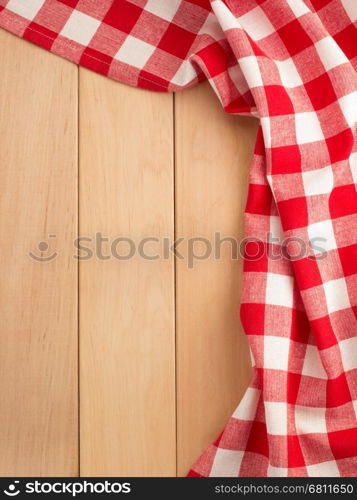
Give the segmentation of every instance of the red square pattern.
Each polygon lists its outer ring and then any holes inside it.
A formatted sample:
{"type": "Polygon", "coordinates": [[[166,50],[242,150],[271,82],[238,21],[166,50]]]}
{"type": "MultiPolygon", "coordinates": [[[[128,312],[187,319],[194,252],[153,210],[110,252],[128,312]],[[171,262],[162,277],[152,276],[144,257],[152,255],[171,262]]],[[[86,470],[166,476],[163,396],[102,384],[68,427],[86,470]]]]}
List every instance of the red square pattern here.
{"type": "Polygon", "coordinates": [[[40,45],[47,49],[50,49],[53,43],[57,36],[57,34],[41,25],[40,25],[32,21],[24,33],[24,38],[32,42],[40,45]]]}
{"type": "Polygon", "coordinates": [[[269,185],[250,184],[249,188],[247,204],[246,205],[246,212],[248,213],[266,215],[270,215],[271,211],[272,202],[273,200],[271,190],[269,185]]]}
{"type": "Polygon", "coordinates": [[[248,441],[246,450],[250,452],[256,453],[268,457],[269,455],[269,448],[267,436],[266,423],[258,422],[254,421],[252,425],[250,435],[248,441]]]}
{"type": "Polygon", "coordinates": [[[288,441],[288,467],[304,467],[305,463],[305,460],[303,456],[298,436],[296,435],[291,435],[287,437],[288,441]]]}
{"type": "Polygon", "coordinates": [[[317,110],[321,109],[335,102],[337,97],[328,74],[325,73],[320,76],[310,81],[305,84],[305,88],[310,99],[314,109],[317,110]]]}
{"type": "Polygon", "coordinates": [[[278,202],[278,207],[281,218],[284,231],[288,231],[288,230],[302,227],[306,227],[308,224],[308,216],[306,200],[303,196],[298,198],[295,198],[278,202]]]}
{"type": "Polygon", "coordinates": [[[342,266],[343,270],[345,276],[349,276],[357,273],[357,244],[339,248],[338,251],[342,266]]]}
{"type": "Polygon", "coordinates": [[[343,217],[345,216],[352,215],[356,216],[357,212],[357,194],[354,184],[349,185],[341,186],[335,188],[332,192],[329,199],[329,206],[332,219],[333,218],[343,217]]]}
{"type": "Polygon", "coordinates": [[[264,335],[265,331],[264,329],[265,309],[265,304],[247,303],[242,303],[240,309],[240,314],[242,325],[244,330],[247,335],[264,335]]]}
{"type": "Polygon", "coordinates": [[[278,30],[278,33],[290,55],[293,56],[298,53],[311,46],[313,42],[301,25],[299,19],[295,19],[278,30]]]}
{"type": "Polygon", "coordinates": [[[58,0],[59,2],[64,4],[70,7],[75,8],[79,2],[79,0],[58,0]]]}
{"type": "Polygon", "coordinates": [[[174,24],[170,24],[168,28],[159,42],[158,47],[159,48],[182,59],[185,58],[195,39],[196,35],[174,24]]]}
{"type": "Polygon", "coordinates": [[[353,142],[354,140],[352,132],[350,129],[346,129],[346,130],[337,134],[326,139],[326,142],[328,149],[330,157],[332,163],[338,162],[342,160],[348,159],[353,149],[353,142]]]}
{"type": "Polygon", "coordinates": [[[326,317],[319,318],[311,321],[311,326],[319,347],[319,349],[326,349],[332,346],[336,345],[337,341],[336,336],[332,327],[330,319],[327,315],[326,317]]]}
{"type": "Polygon", "coordinates": [[[268,268],[268,244],[264,243],[258,239],[251,239],[246,241],[244,247],[244,272],[267,272],[268,268]]]}
{"type": "Polygon", "coordinates": [[[294,113],[294,108],[291,100],[289,96],[283,86],[277,85],[269,85],[264,87],[270,116],[279,115],[285,115],[294,113]]]}
{"type": "Polygon", "coordinates": [[[355,446],[357,442],[357,427],[353,428],[340,431],[332,432],[328,434],[330,444],[332,452],[336,459],[341,459],[355,456],[355,446]]]}
{"type": "Polygon", "coordinates": [[[87,47],[84,51],[82,55],[80,60],[80,64],[86,67],[90,68],[94,67],[96,72],[106,75],[108,72],[113,58],[107,55],[97,51],[89,47],[87,47]]]}
{"type": "Polygon", "coordinates": [[[335,407],[339,406],[351,401],[351,396],[346,378],[346,376],[343,372],[338,378],[327,380],[326,399],[326,405],[328,408],[335,407]]]}
{"type": "Polygon", "coordinates": [[[301,172],[301,156],[299,148],[297,145],[293,145],[289,146],[275,147],[271,149],[271,174],[279,174],[296,173],[301,172]]]}
{"type": "Polygon", "coordinates": [[[317,286],[322,284],[322,280],[316,260],[314,257],[307,257],[302,259],[294,261],[294,267],[296,274],[297,279],[300,289],[303,290],[317,286]]]}
{"type": "Polygon", "coordinates": [[[129,34],[140,16],[142,9],[130,2],[125,0],[115,0],[105,16],[103,22],[121,31],[129,34]]]}

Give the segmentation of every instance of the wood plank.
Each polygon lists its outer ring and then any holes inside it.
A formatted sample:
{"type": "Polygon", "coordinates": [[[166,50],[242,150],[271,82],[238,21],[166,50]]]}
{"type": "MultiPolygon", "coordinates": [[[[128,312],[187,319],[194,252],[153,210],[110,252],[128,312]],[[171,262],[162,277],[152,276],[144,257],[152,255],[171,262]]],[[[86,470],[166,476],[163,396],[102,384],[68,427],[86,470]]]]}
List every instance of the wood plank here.
{"type": "Polygon", "coordinates": [[[0,388],[1,400],[0,423],[0,476],[75,476],[78,471],[77,380],[77,263],[73,258],[73,243],[77,229],[77,67],[4,31],[0,31],[0,75],[2,91],[0,95],[0,182],[1,186],[0,205],[1,248],[0,255],[0,388]],[[31,250],[36,256],[45,258],[58,251],[58,257],[44,264],[28,256],[31,250]],[[50,243],[49,250],[37,248],[42,240],[50,243]],[[49,233],[57,236],[49,239],[49,233]]]}
{"type": "MultiPolygon", "coordinates": [[[[178,475],[185,475],[199,456],[217,437],[242,396],[250,377],[250,365],[247,345],[239,322],[238,311],[241,277],[241,259],[232,259],[229,242],[221,245],[222,253],[220,259],[215,259],[212,251],[209,258],[198,262],[190,270],[187,259],[189,252],[182,247],[186,260],[177,260],[176,283],[177,360],[178,436],[178,475]]],[[[213,246],[215,231],[223,237],[231,236],[237,240],[242,236],[243,214],[246,196],[248,167],[251,161],[257,126],[256,119],[226,115],[207,83],[198,87],[177,94],[175,107],[176,151],[176,237],[192,238],[201,237],[208,239],[213,246]]],[[[208,247],[195,243],[195,253],[203,255],[208,247]]]]}
{"type": "MultiPolygon", "coordinates": [[[[175,344],[174,321],[174,260],[146,260],[137,256],[127,260],[118,259],[113,255],[107,260],[93,258],[80,262],[80,353],[81,476],[169,476],[175,474],[175,344]]],[[[112,241],[117,237],[130,237],[137,243],[144,237],[172,237],[174,229],[173,210],[173,116],[172,95],[163,95],[131,88],[82,69],[80,73],[80,234],[92,238],[97,231],[112,241]]],[[[129,247],[124,243],[118,246],[118,252],[123,256],[129,247]]],[[[153,243],[147,252],[157,250],[158,246],[153,243]]],[[[108,244],[103,246],[103,253],[108,255],[108,244]]]]}

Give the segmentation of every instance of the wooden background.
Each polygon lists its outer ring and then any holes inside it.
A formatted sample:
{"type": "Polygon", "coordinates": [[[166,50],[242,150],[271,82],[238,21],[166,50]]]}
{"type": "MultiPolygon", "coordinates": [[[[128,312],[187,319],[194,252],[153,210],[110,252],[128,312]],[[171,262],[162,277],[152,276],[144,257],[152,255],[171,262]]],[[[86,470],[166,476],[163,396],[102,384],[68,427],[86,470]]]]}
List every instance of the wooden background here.
{"type": "MultiPolygon", "coordinates": [[[[1,30],[0,35],[0,185],[1,269],[0,292],[0,476],[182,476],[216,437],[235,408],[249,382],[250,366],[246,343],[239,324],[238,309],[240,289],[241,261],[231,258],[229,245],[224,245],[220,261],[211,257],[189,268],[184,245],[178,248],[185,258],[148,260],[138,257],[127,260],[94,258],[77,262],[74,242],[78,235],[93,238],[97,232],[112,239],[122,235],[136,241],[149,236],[160,238],[203,237],[213,241],[215,232],[239,238],[242,231],[248,172],[257,126],[255,119],[226,115],[207,84],[175,94],[159,94],[131,88],[78,67],[1,30]],[[45,263],[37,261],[56,252],[58,256],[45,263]]],[[[153,242],[145,250],[156,252],[160,245],[153,242]]]]}

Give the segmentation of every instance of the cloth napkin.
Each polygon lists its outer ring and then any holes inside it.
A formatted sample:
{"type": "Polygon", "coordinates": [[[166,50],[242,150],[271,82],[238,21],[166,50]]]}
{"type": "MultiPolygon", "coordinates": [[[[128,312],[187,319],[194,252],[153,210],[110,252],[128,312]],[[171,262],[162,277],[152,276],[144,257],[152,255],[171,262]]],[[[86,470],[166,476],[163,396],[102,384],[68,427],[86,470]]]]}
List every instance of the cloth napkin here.
{"type": "Polygon", "coordinates": [[[241,319],[250,345],[255,375],[241,402],[219,437],[192,467],[189,476],[357,476],[357,283],[357,201],[356,197],[357,159],[355,138],[357,37],[354,23],[357,17],[357,0],[145,0],[0,0],[0,26],[59,55],[124,83],[157,91],[176,91],[208,79],[227,113],[252,115],[260,118],[260,127],[250,174],[249,192],[245,215],[245,253],[241,319]]]}

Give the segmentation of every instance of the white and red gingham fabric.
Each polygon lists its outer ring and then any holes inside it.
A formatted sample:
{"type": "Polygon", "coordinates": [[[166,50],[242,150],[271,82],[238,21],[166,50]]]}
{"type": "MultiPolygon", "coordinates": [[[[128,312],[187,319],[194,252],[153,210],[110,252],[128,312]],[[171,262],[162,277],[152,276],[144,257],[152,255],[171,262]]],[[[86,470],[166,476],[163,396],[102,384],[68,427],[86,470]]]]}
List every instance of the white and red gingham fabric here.
{"type": "Polygon", "coordinates": [[[356,208],[357,156],[355,143],[357,38],[354,23],[357,17],[357,0],[127,0],[0,0],[0,26],[55,53],[110,77],[135,86],[161,91],[175,91],[208,79],[227,113],[252,114],[260,118],[261,124],[250,174],[249,194],[246,209],[246,250],[241,318],[251,349],[254,368],[254,377],[241,403],[217,440],[198,460],[190,472],[189,476],[357,476],[357,225],[356,208]]]}

